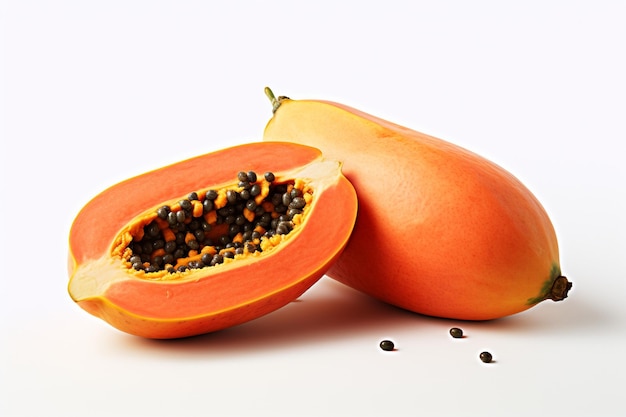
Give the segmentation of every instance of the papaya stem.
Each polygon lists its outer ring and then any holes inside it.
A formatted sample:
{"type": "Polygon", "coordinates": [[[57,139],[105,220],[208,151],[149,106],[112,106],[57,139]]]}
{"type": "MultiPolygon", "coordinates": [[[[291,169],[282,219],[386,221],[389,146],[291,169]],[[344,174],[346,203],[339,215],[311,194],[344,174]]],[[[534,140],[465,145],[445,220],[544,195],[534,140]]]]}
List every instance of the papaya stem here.
{"type": "Polygon", "coordinates": [[[269,87],[265,87],[264,92],[265,90],[265,95],[267,96],[270,101],[272,105],[272,111],[274,114],[279,107],[280,107],[281,103],[275,96],[271,89],[269,87]]]}
{"type": "Polygon", "coordinates": [[[567,298],[569,290],[572,288],[572,283],[568,281],[566,277],[562,276],[556,277],[550,290],[545,299],[550,299],[554,301],[560,301],[567,298]]]}

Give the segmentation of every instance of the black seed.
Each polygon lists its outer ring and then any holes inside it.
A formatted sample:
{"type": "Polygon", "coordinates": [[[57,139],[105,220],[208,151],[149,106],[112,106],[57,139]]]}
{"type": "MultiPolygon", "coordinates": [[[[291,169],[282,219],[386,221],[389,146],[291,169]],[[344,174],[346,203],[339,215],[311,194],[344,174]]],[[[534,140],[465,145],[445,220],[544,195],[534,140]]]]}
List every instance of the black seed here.
{"type": "Polygon", "coordinates": [[[154,222],[149,223],[144,229],[145,236],[146,235],[150,237],[153,238],[159,235],[160,231],[159,225],[154,222]]]}
{"type": "Polygon", "coordinates": [[[211,254],[207,253],[205,253],[201,256],[201,260],[204,264],[209,265],[211,262],[212,258],[213,258],[211,254]]]}
{"type": "Polygon", "coordinates": [[[252,171],[249,171],[247,174],[247,178],[250,183],[255,183],[257,180],[257,176],[256,172],[252,171]]]}
{"type": "Polygon", "coordinates": [[[239,173],[238,171],[237,177],[240,182],[244,182],[248,181],[248,176],[246,172],[242,171],[240,171],[239,173]]]}
{"type": "Polygon", "coordinates": [[[222,216],[224,217],[235,214],[236,210],[234,206],[226,206],[220,209],[219,209],[217,213],[222,216]]]}
{"type": "Polygon", "coordinates": [[[380,342],[380,348],[385,351],[393,351],[395,347],[394,343],[392,341],[388,340],[384,340],[380,342]]]}
{"type": "Polygon", "coordinates": [[[238,198],[238,194],[236,191],[232,190],[228,190],[226,193],[227,201],[232,204],[234,204],[236,203],[238,198]]]}
{"type": "Polygon", "coordinates": [[[484,351],[486,352],[481,352],[479,356],[480,360],[485,363],[489,363],[491,362],[493,358],[491,353],[484,351]]]}
{"type": "Polygon", "coordinates": [[[157,211],[157,213],[158,217],[164,220],[166,220],[168,217],[169,212],[170,214],[170,208],[167,206],[161,206],[157,211]]]}
{"type": "Polygon", "coordinates": [[[293,218],[295,215],[303,213],[302,212],[302,210],[292,208],[287,211],[287,215],[291,218],[293,218]]]}
{"type": "Polygon", "coordinates": [[[153,260],[153,265],[155,265],[159,267],[160,270],[163,264],[164,264],[164,260],[163,256],[155,256],[155,257],[153,260]]]}
{"type": "Polygon", "coordinates": [[[271,172],[266,172],[264,175],[265,180],[269,182],[273,182],[275,179],[275,175],[271,172]]]}
{"type": "Polygon", "coordinates": [[[163,263],[166,264],[173,264],[175,261],[175,259],[173,255],[168,253],[169,254],[164,255],[163,258],[163,263]]]}
{"type": "Polygon", "coordinates": [[[177,271],[182,272],[183,272],[189,269],[188,266],[184,265],[182,265],[177,268],[177,271]]]}
{"type": "Polygon", "coordinates": [[[282,195],[284,194],[278,193],[274,193],[273,195],[272,193],[270,200],[274,206],[278,206],[278,205],[282,204],[282,195]]]}
{"type": "Polygon", "coordinates": [[[290,194],[288,193],[284,193],[282,196],[281,201],[283,205],[288,206],[289,206],[292,201],[292,198],[290,194]]]}
{"type": "Polygon", "coordinates": [[[192,201],[194,200],[198,200],[198,196],[196,192],[192,192],[188,195],[188,199],[192,201]]]}
{"type": "Polygon", "coordinates": [[[226,251],[221,255],[225,258],[232,258],[230,259],[234,258],[234,253],[230,251],[226,251]]]}
{"type": "Polygon", "coordinates": [[[255,211],[256,207],[257,209],[257,205],[255,201],[256,200],[250,199],[246,201],[246,208],[251,211],[255,211]]]}
{"type": "Polygon", "coordinates": [[[243,200],[247,200],[251,197],[250,192],[248,189],[243,189],[239,194],[241,199],[243,200]]]}
{"type": "Polygon", "coordinates": [[[184,245],[185,243],[186,232],[180,231],[176,233],[176,243],[179,245],[184,245]]]}
{"type": "Polygon", "coordinates": [[[210,231],[212,227],[211,226],[209,223],[203,220],[202,222],[201,220],[201,229],[205,232],[206,232],[210,231]]]}
{"type": "Polygon", "coordinates": [[[302,195],[302,190],[295,188],[293,188],[290,192],[292,198],[301,197],[302,195]]]}
{"type": "Polygon", "coordinates": [[[174,212],[170,212],[169,214],[168,212],[167,218],[168,224],[171,226],[175,226],[178,222],[177,215],[178,214],[174,212]]]}
{"type": "Polygon", "coordinates": [[[463,333],[462,329],[458,328],[454,327],[456,328],[451,328],[449,332],[452,337],[455,338],[461,338],[463,337],[463,333]]]}
{"type": "Polygon", "coordinates": [[[187,242],[187,246],[191,249],[194,250],[198,250],[200,247],[199,243],[195,240],[190,240],[187,242]]]}
{"type": "Polygon", "coordinates": [[[205,198],[209,200],[214,200],[217,198],[218,194],[216,190],[208,190],[205,195],[205,198]]]}
{"type": "Polygon", "coordinates": [[[266,213],[265,209],[261,206],[257,206],[257,207],[254,211],[256,217],[261,216],[265,214],[266,213]]]}
{"type": "Polygon", "coordinates": [[[181,210],[181,211],[176,212],[176,216],[177,222],[181,223],[185,223],[184,222],[186,218],[185,212],[181,210]]]}
{"type": "Polygon", "coordinates": [[[260,194],[261,192],[261,186],[257,184],[254,184],[250,189],[250,195],[254,197],[260,194]]]}
{"type": "Polygon", "coordinates": [[[152,242],[152,248],[153,250],[157,250],[163,248],[165,244],[165,241],[162,239],[158,239],[152,242]]]}
{"type": "Polygon", "coordinates": [[[234,237],[240,232],[240,226],[235,223],[234,223],[229,226],[229,237],[233,238],[234,237]]]}
{"type": "Polygon", "coordinates": [[[192,206],[191,202],[187,199],[183,200],[181,200],[180,199],[179,204],[182,210],[191,210],[192,206]]]}
{"type": "Polygon", "coordinates": [[[214,255],[210,262],[211,267],[212,266],[223,263],[224,260],[222,255],[218,254],[217,254],[215,255],[214,255]]]}
{"type": "Polygon", "coordinates": [[[305,207],[306,206],[306,202],[303,197],[296,197],[292,199],[291,203],[287,204],[290,209],[301,209],[305,207]]]}
{"type": "Polygon", "coordinates": [[[204,242],[205,238],[204,230],[198,229],[193,232],[193,233],[196,240],[197,241],[201,243],[204,242]]]}
{"type": "Polygon", "coordinates": [[[139,262],[140,263],[142,262],[141,257],[137,255],[134,255],[130,257],[129,262],[134,265],[135,264],[139,262]]]}
{"type": "Polygon", "coordinates": [[[293,226],[292,222],[286,221],[280,221],[277,225],[276,229],[276,233],[279,234],[287,234],[292,230],[293,226]]]}
{"type": "Polygon", "coordinates": [[[194,231],[200,228],[200,224],[197,218],[196,219],[192,219],[187,226],[189,230],[194,231]]]}

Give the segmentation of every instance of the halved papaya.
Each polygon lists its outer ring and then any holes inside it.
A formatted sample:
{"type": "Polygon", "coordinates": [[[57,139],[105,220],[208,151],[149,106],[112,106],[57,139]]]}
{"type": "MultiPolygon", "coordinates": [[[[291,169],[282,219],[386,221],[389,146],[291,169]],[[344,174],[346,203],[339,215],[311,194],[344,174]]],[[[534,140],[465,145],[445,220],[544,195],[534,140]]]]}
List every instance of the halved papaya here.
{"type": "Polygon", "coordinates": [[[346,245],[356,219],[357,199],[351,183],[342,175],[340,162],[324,160],[318,149],[296,144],[264,142],[236,146],[180,162],[124,181],[100,193],[80,211],[72,225],[69,238],[69,294],[79,306],[124,332],[149,338],[178,338],[216,331],[254,319],[273,311],[296,299],[323,275],[346,245]]]}

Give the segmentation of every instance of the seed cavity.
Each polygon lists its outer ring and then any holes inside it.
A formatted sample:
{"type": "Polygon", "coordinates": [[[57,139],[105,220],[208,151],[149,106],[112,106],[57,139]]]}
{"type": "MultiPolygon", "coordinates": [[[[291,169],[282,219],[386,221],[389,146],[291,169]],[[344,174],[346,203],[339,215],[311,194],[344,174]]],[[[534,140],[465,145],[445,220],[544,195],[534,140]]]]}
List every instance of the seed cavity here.
{"type": "Polygon", "coordinates": [[[279,244],[283,239],[300,225],[313,197],[313,190],[301,179],[277,182],[274,174],[268,171],[261,176],[252,171],[239,171],[236,177],[237,185],[224,188],[193,191],[185,197],[171,204],[166,204],[139,220],[140,224],[131,226],[129,235],[120,236],[116,242],[114,253],[120,253],[127,268],[148,279],[175,279],[186,271],[217,266],[246,256],[257,256],[279,244]]]}

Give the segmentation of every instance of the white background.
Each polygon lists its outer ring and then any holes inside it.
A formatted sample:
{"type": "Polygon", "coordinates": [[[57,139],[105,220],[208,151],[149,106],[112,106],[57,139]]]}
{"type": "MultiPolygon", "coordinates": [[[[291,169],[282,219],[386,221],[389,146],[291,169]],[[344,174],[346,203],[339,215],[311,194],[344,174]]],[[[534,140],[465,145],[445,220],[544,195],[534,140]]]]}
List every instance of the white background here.
{"type": "Polygon", "coordinates": [[[626,4],[622,1],[431,1],[204,2],[200,1],[42,1],[4,1],[2,7],[2,175],[1,210],[2,244],[0,412],[2,416],[520,416],[625,416],[626,349],[626,170],[624,166],[626,131],[626,4]],[[520,178],[539,197],[552,218],[560,240],[563,273],[575,283],[568,299],[561,303],[545,303],[513,317],[486,323],[465,323],[424,317],[385,306],[325,277],[297,302],[256,321],[219,333],[178,341],[149,341],[121,333],[75,306],[67,294],[67,237],[72,218],[92,196],[116,182],[151,169],[215,149],[259,139],[272,112],[262,89],[268,84],[278,95],[335,100],[466,147],[499,163],[520,178]],[[399,350],[387,354],[377,347],[382,338],[393,338],[399,350]],[[477,359],[479,351],[490,350],[497,362],[486,366],[477,359]],[[458,324],[468,337],[453,341],[446,332],[458,324]]]}

